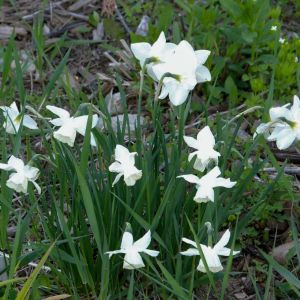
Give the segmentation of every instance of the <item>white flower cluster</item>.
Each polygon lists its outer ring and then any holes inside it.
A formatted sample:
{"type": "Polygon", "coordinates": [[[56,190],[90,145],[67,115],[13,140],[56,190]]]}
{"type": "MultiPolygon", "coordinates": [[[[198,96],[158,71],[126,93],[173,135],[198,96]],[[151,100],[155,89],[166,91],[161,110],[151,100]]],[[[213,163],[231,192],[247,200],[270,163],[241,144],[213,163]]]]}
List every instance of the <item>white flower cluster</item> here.
{"type": "MultiPolygon", "coordinates": [[[[139,253],[144,253],[153,256],[157,256],[160,252],[147,249],[151,240],[151,234],[149,230],[142,238],[133,243],[133,235],[126,230],[123,235],[120,250],[111,251],[107,252],[110,258],[113,254],[125,254],[123,267],[126,269],[135,269],[145,266],[139,253]]],[[[220,153],[214,150],[215,144],[215,140],[210,128],[206,125],[198,134],[196,139],[185,136],[184,139],[188,145],[197,150],[189,155],[189,161],[195,158],[194,168],[203,172],[209,165],[211,161],[217,163],[220,153]]],[[[195,184],[197,191],[194,200],[199,203],[209,201],[214,202],[214,188],[219,187],[232,188],[237,183],[218,176],[221,174],[219,167],[216,166],[201,178],[191,174],[178,176],[178,178],[183,178],[187,181],[195,184]]],[[[131,186],[135,184],[137,180],[142,177],[142,171],[137,169],[135,166],[134,156],[138,154],[135,152],[131,153],[123,146],[117,145],[115,151],[115,157],[116,161],[109,166],[109,171],[118,173],[113,183],[113,186],[123,175],[126,185],[131,186]]],[[[213,248],[210,242],[208,246],[200,244],[201,249],[208,268],[212,272],[220,272],[223,268],[219,256],[225,256],[234,255],[240,252],[232,251],[224,246],[228,244],[230,237],[230,232],[228,229],[218,243],[213,248]]],[[[180,253],[188,256],[201,254],[195,242],[183,237],[182,241],[191,244],[194,248],[180,253]]],[[[206,272],[206,268],[201,258],[197,269],[202,272],[206,272]]],[[[212,234],[208,231],[209,236],[212,234]]]]}
{"type": "MultiPolygon", "coordinates": [[[[32,182],[35,187],[40,194],[41,190],[38,184],[35,182],[39,175],[39,169],[32,167],[29,164],[25,165],[23,161],[19,159],[12,155],[8,160],[7,164],[0,163],[0,169],[7,171],[14,171],[10,175],[6,183],[7,187],[11,188],[17,192],[21,192],[26,193],[28,186],[28,182],[32,182]]],[[[5,120],[3,126],[8,134],[17,134],[22,126],[26,127],[30,129],[38,129],[37,124],[31,117],[19,111],[19,109],[14,101],[9,107],[5,106],[0,106],[0,108],[3,112],[5,120]]]]}
{"type": "MultiPolygon", "coordinates": [[[[228,244],[230,237],[230,232],[228,229],[218,243],[212,248],[211,233],[211,224],[207,221],[209,239],[208,246],[201,244],[198,245],[193,241],[183,237],[182,241],[195,247],[180,253],[183,255],[190,256],[201,255],[198,247],[200,247],[208,268],[212,272],[218,272],[224,269],[223,268],[219,256],[227,256],[239,253],[238,251],[232,251],[224,246],[228,244]]],[[[196,149],[196,151],[191,153],[188,158],[190,162],[195,156],[194,168],[197,170],[203,172],[209,165],[211,161],[217,164],[220,153],[215,150],[215,139],[209,127],[205,126],[198,134],[196,139],[190,137],[184,136],[185,141],[189,147],[196,149]]],[[[209,201],[214,202],[214,188],[219,187],[232,188],[237,183],[224,178],[220,177],[221,172],[218,166],[215,166],[212,170],[208,171],[205,175],[200,178],[192,174],[177,176],[191,183],[195,184],[197,191],[194,197],[194,201],[200,203],[209,201]]],[[[202,258],[201,257],[197,270],[203,272],[207,271],[202,258]]]]}
{"type": "MultiPolygon", "coordinates": [[[[59,117],[49,121],[56,127],[61,127],[56,131],[54,131],[54,138],[73,147],[76,136],[76,132],[84,136],[85,135],[88,119],[88,115],[76,117],[71,117],[68,111],[57,107],[48,105],[46,108],[59,117]]],[[[7,187],[11,188],[17,192],[27,193],[28,187],[28,182],[32,182],[40,195],[41,189],[35,181],[39,176],[39,169],[30,166],[29,164],[25,165],[23,161],[13,156],[12,155],[9,159],[7,164],[0,163],[0,169],[8,171],[15,171],[15,173],[11,173],[9,178],[6,183],[7,187]]],[[[3,126],[6,132],[14,135],[18,133],[22,126],[34,130],[38,130],[37,123],[27,114],[20,112],[15,102],[13,102],[9,107],[5,106],[0,106],[0,108],[3,112],[5,120],[3,126]]],[[[92,115],[92,129],[96,126],[98,119],[98,115],[92,115]]],[[[97,146],[93,135],[91,132],[91,146],[97,146]]]]}
{"type": "MultiPolygon", "coordinates": [[[[185,141],[189,147],[196,149],[196,151],[190,154],[188,158],[190,162],[194,157],[196,157],[194,165],[194,168],[202,172],[206,169],[211,161],[218,163],[218,158],[220,155],[220,153],[214,150],[215,140],[210,128],[206,126],[199,132],[196,139],[190,137],[184,136],[185,141]]],[[[197,191],[193,201],[200,203],[209,201],[214,202],[214,187],[223,187],[230,188],[234,186],[237,182],[232,182],[228,179],[223,178],[218,176],[221,174],[220,170],[218,166],[217,166],[210,170],[207,174],[200,178],[196,176],[191,174],[178,176],[180,178],[182,178],[191,183],[196,184],[197,191]]]]}
{"type": "Polygon", "coordinates": [[[146,68],[148,73],[154,80],[162,83],[162,89],[159,98],[163,99],[169,96],[171,102],[176,106],[185,102],[189,94],[197,84],[211,80],[211,75],[209,71],[204,65],[211,51],[206,50],[194,50],[193,48],[187,41],[183,40],[177,45],[173,43],[167,43],[164,33],[162,32],[157,40],[152,46],[148,43],[136,43],[131,45],[131,49],[134,55],[140,62],[142,69],[146,68]]]}
{"type": "Polygon", "coordinates": [[[26,193],[27,191],[28,186],[28,182],[32,182],[36,188],[39,194],[41,193],[41,189],[37,183],[34,181],[38,178],[39,174],[39,169],[24,164],[24,162],[20,159],[19,159],[12,155],[9,159],[7,164],[0,163],[0,169],[2,169],[8,171],[14,171],[14,173],[11,173],[8,180],[7,179],[6,185],[17,192],[21,192],[26,193]]]}
{"type": "Polygon", "coordinates": [[[300,141],[300,102],[299,97],[295,95],[293,100],[293,104],[287,104],[281,107],[275,107],[271,108],[269,112],[270,120],[268,123],[263,123],[258,126],[255,133],[254,137],[258,134],[264,134],[264,135],[268,141],[275,141],[278,149],[282,150],[286,149],[292,145],[296,141],[300,141]]]}

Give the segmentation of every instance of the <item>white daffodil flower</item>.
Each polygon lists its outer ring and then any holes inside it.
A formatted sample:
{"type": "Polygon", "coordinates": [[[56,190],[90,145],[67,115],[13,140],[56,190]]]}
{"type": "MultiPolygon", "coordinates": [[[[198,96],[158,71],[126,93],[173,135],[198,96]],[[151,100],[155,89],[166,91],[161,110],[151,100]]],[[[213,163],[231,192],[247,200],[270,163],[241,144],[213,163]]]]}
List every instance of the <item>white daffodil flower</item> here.
{"type": "MultiPolygon", "coordinates": [[[[52,136],[63,143],[67,143],[69,146],[73,147],[77,132],[78,133],[83,136],[85,135],[88,119],[88,115],[81,116],[77,117],[71,117],[68,111],[62,109],[55,106],[47,105],[46,108],[53,113],[59,117],[49,121],[55,126],[60,127],[57,131],[56,130],[52,136]]],[[[94,128],[97,124],[98,120],[98,116],[96,114],[92,116],[92,124],[91,128],[94,128]]],[[[96,147],[96,142],[93,133],[91,133],[90,140],[91,145],[96,147]]]]}
{"type": "Polygon", "coordinates": [[[217,177],[221,174],[219,167],[216,166],[210,171],[207,174],[200,178],[196,176],[191,174],[178,176],[178,178],[182,178],[191,183],[197,184],[196,185],[197,191],[195,196],[194,196],[193,200],[199,203],[211,201],[214,202],[214,188],[217,187],[222,187],[229,188],[233,187],[236,183],[237,182],[231,182],[230,179],[226,179],[221,177],[217,177]]]}
{"type": "Polygon", "coordinates": [[[279,43],[284,44],[285,43],[285,39],[284,38],[280,38],[279,41],[279,43]]]}
{"type": "Polygon", "coordinates": [[[271,31],[277,31],[277,26],[272,26],[271,29],[271,31]]]}
{"type": "Polygon", "coordinates": [[[176,45],[172,43],[167,43],[166,40],[164,32],[161,32],[158,39],[157,40],[152,46],[148,43],[144,42],[131,44],[131,49],[134,55],[139,61],[142,68],[143,68],[145,63],[147,59],[151,59],[153,61],[149,64],[155,63],[159,63],[164,61],[164,57],[167,51],[174,48],[176,45]]]}
{"type": "Polygon", "coordinates": [[[145,266],[140,253],[144,253],[154,257],[158,256],[159,252],[160,251],[156,251],[147,249],[151,241],[151,234],[150,229],[144,236],[135,242],[133,240],[133,235],[129,232],[125,231],[122,238],[121,246],[120,250],[110,251],[106,252],[109,256],[110,259],[113,254],[125,254],[123,266],[124,269],[129,269],[131,270],[141,268],[145,266]]]}
{"type": "MultiPolygon", "coordinates": [[[[230,237],[230,233],[229,229],[227,229],[217,244],[213,247],[200,244],[201,249],[203,253],[205,260],[209,270],[214,273],[222,271],[223,269],[219,256],[230,256],[231,249],[224,246],[228,244],[230,237]]],[[[190,248],[186,251],[180,252],[181,255],[188,256],[193,256],[200,255],[196,242],[186,238],[183,238],[182,241],[193,246],[195,248],[190,248]]],[[[206,273],[206,269],[204,263],[201,258],[197,268],[198,271],[206,273]]],[[[235,255],[239,253],[239,251],[232,251],[232,255],[235,255]]]]}
{"type": "Polygon", "coordinates": [[[9,107],[5,106],[0,106],[0,108],[3,112],[4,113],[5,121],[3,125],[7,133],[11,134],[15,134],[19,131],[21,124],[22,123],[24,127],[26,127],[30,129],[38,129],[37,124],[29,115],[24,114],[23,118],[22,115],[19,110],[15,102],[13,102],[9,107]]]}
{"type": "Polygon", "coordinates": [[[178,45],[167,52],[164,58],[164,62],[153,65],[153,72],[158,79],[163,79],[163,86],[159,98],[163,99],[169,96],[170,101],[176,106],[181,104],[186,101],[187,98],[190,91],[194,89],[195,85],[199,82],[203,82],[211,80],[211,76],[209,70],[203,66],[211,51],[201,50],[195,51],[187,41],[181,41],[178,45]],[[173,75],[171,76],[162,77],[167,74],[173,75]]]}
{"type": "Polygon", "coordinates": [[[279,127],[287,125],[283,123],[283,120],[284,116],[288,115],[289,111],[287,107],[290,104],[287,104],[281,107],[275,107],[270,109],[269,111],[270,121],[267,123],[263,123],[258,126],[254,135],[254,139],[255,138],[257,134],[264,134],[267,139],[270,135],[272,131],[276,126],[280,125],[279,127]]]}
{"type": "Polygon", "coordinates": [[[188,160],[191,161],[195,155],[196,159],[194,164],[194,168],[199,171],[203,172],[208,165],[210,161],[214,161],[217,165],[220,153],[214,150],[215,143],[215,139],[209,127],[205,126],[202,130],[200,130],[198,134],[196,139],[192,137],[184,136],[184,140],[189,147],[196,149],[197,150],[189,154],[188,160]]]}
{"type": "Polygon", "coordinates": [[[268,141],[275,141],[278,149],[282,150],[286,149],[292,145],[294,141],[300,140],[300,102],[299,97],[295,95],[293,100],[293,104],[289,109],[290,103],[280,107],[271,108],[269,112],[270,118],[270,122],[260,124],[256,130],[256,134],[254,135],[263,133],[268,141]]]}
{"type": "Polygon", "coordinates": [[[41,193],[41,189],[37,183],[34,181],[38,178],[39,174],[39,169],[28,165],[24,165],[24,162],[20,159],[17,158],[13,156],[12,155],[9,159],[7,164],[0,163],[0,169],[8,171],[15,171],[14,173],[10,174],[9,178],[6,183],[7,187],[8,187],[16,191],[16,192],[20,192],[27,193],[28,183],[28,182],[32,182],[39,194],[41,193]]]}
{"type": "Polygon", "coordinates": [[[118,173],[112,185],[113,186],[119,181],[122,176],[124,176],[124,180],[127,186],[133,186],[136,182],[138,180],[142,177],[142,171],[137,169],[135,166],[135,158],[134,158],[137,153],[135,152],[130,153],[127,148],[123,146],[118,144],[115,149],[115,159],[116,161],[112,163],[109,167],[109,171],[112,172],[118,173]]]}

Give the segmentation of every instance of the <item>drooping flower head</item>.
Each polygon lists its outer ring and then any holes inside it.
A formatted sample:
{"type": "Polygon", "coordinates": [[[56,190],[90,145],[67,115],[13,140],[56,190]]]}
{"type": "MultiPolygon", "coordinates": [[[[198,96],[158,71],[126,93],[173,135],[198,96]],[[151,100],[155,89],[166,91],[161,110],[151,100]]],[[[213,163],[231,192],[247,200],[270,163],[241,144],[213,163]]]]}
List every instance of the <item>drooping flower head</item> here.
{"type": "Polygon", "coordinates": [[[140,253],[144,253],[150,256],[155,257],[159,255],[159,251],[151,250],[147,249],[150,244],[151,240],[151,234],[150,229],[144,236],[135,242],[133,240],[133,236],[131,232],[125,231],[122,238],[120,250],[110,251],[106,252],[109,256],[110,259],[113,254],[125,254],[124,259],[123,268],[133,270],[131,269],[136,269],[141,268],[145,266],[142,258],[140,253]]]}
{"type": "Polygon", "coordinates": [[[9,159],[7,163],[7,164],[0,163],[0,169],[2,169],[8,171],[14,171],[14,172],[10,174],[9,178],[6,183],[7,187],[11,188],[17,192],[27,193],[28,186],[28,182],[32,182],[39,194],[41,193],[41,189],[37,183],[35,182],[39,175],[39,169],[28,165],[25,165],[23,161],[19,159],[12,155],[9,159]]]}
{"type": "MultiPolygon", "coordinates": [[[[83,136],[85,135],[87,125],[88,121],[88,115],[81,116],[77,117],[71,117],[69,112],[63,109],[53,106],[49,105],[45,107],[60,118],[53,119],[49,122],[55,126],[60,127],[57,131],[55,131],[53,135],[55,139],[56,139],[63,143],[67,143],[69,146],[73,147],[75,142],[76,134],[78,133],[83,136]]],[[[92,116],[92,124],[91,128],[94,128],[97,124],[98,120],[98,116],[96,114],[92,116]]],[[[90,142],[92,146],[96,146],[96,142],[93,133],[91,133],[90,142]]]]}
{"type": "MultiPolygon", "coordinates": [[[[209,271],[214,273],[222,271],[223,269],[219,256],[230,256],[231,249],[224,246],[228,244],[230,237],[230,232],[228,228],[219,241],[215,245],[213,248],[212,245],[205,246],[207,245],[200,244],[201,249],[203,253],[206,263],[208,267],[209,271]]],[[[188,256],[196,256],[201,254],[197,246],[196,242],[186,238],[182,238],[182,241],[194,247],[180,253],[181,255],[188,256]]],[[[197,269],[198,271],[206,273],[205,265],[201,257],[197,269]]],[[[235,255],[239,253],[239,251],[232,251],[232,255],[235,255]]],[[[208,221],[206,226],[211,227],[210,223],[208,221]]]]}
{"type": "Polygon", "coordinates": [[[296,141],[300,141],[300,102],[299,97],[295,95],[293,100],[293,104],[290,106],[290,104],[287,104],[281,107],[277,107],[271,108],[269,112],[270,118],[270,122],[260,124],[257,128],[254,137],[258,134],[264,134],[268,141],[275,141],[277,146],[280,150],[286,149],[292,145],[296,141]]]}
{"type": "Polygon", "coordinates": [[[194,164],[194,168],[199,171],[203,172],[210,162],[210,161],[214,161],[217,165],[220,153],[214,150],[215,143],[215,139],[209,127],[205,126],[202,130],[200,130],[198,134],[196,139],[192,137],[184,136],[184,140],[189,147],[197,149],[189,155],[188,160],[191,161],[195,155],[196,159],[194,164]]]}
{"type": "Polygon", "coordinates": [[[134,158],[137,153],[135,152],[129,152],[128,149],[123,146],[118,144],[115,149],[115,159],[116,161],[112,163],[109,167],[109,171],[112,172],[118,173],[112,185],[114,186],[120,179],[123,175],[124,176],[124,180],[127,186],[133,186],[136,182],[138,180],[142,177],[142,171],[137,169],[135,166],[135,158],[134,158]]]}
{"type": "Polygon", "coordinates": [[[24,127],[26,127],[30,129],[38,129],[37,124],[30,116],[25,114],[24,113],[23,117],[14,101],[9,107],[5,106],[0,106],[0,108],[3,112],[5,119],[3,126],[5,128],[6,132],[10,134],[14,134],[18,133],[19,130],[22,122],[24,127]]]}
{"type": "Polygon", "coordinates": [[[232,187],[237,183],[235,182],[230,181],[230,179],[226,179],[218,176],[221,174],[219,167],[216,166],[210,171],[207,174],[200,178],[196,176],[191,174],[178,176],[178,178],[182,178],[191,183],[197,184],[196,185],[197,191],[195,196],[193,200],[199,203],[203,202],[207,202],[209,201],[214,202],[214,188],[219,187],[231,188],[232,187]]]}

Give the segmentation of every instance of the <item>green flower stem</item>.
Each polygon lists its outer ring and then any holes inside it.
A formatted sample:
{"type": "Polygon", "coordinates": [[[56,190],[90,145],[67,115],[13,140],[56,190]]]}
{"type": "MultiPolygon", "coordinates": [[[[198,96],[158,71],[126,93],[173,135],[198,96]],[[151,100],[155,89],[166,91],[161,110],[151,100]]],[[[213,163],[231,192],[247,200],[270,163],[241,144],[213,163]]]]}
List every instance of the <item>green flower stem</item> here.
{"type": "Polygon", "coordinates": [[[155,92],[154,102],[155,104],[158,100],[159,95],[161,91],[163,83],[163,76],[162,78],[159,82],[155,92]]]}
{"type": "Polygon", "coordinates": [[[138,113],[137,120],[137,124],[139,131],[140,129],[140,121],[141,113],[142,99],[143,89],[144,81],[144,77],[146,66],[146,61],[141,71],[140,72],[140,84],[139,91],[138,102],[138,106],[137,115],[138,113]]]}
{"type": "Polygon", "coordinates": [[[140,72],[140,83],[138,99],[137,116],[137,130],[136,134],[137,144],[136,142],[137,151],[138,153],[142,153],[142,138],[141,119],[142,102],[143,90],[144,82],[144,78],[147,62],[147,60],[146,60],[140,72]]]}
{"type": "Polygon", "coordinates": [[[210,222],[206,222],[205,225],[207,226],[208,242],[208,246],[211,247],[212,247],[213,243],[212,242],[212,234],[213,230],[210,222]]]}

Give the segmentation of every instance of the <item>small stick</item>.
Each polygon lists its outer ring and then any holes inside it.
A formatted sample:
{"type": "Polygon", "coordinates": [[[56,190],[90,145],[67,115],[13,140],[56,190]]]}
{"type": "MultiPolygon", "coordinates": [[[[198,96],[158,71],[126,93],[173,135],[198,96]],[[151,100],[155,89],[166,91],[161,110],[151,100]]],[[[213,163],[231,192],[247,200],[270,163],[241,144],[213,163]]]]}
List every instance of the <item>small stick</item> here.
{"type": "Polygon", "coordinates": [[[56,13],[63,16],[69,16],[79,19],[83,21],[88,21],[89,18],[87,16],[80,14],[72,12],[69,12],[65,10],[56,10],[56,13]]]}
{"type": "MultiPolygon", "coordinates": [[[[300,167],[285,167],[284,169],[284,173],[294,175],[300,175],[300,167]]],[[[267,167],[263,169],[264,172],[269,173],[277,173],[277,169],[273,167],[267,167]]]]}
{"type": "Polygon", "coordinates": [[[118,8],[116,4],[115,9],[116,13],[119,20],[123,26],[126,32],[129,34],[132,32],[128,25],[127,24],[118,8]]]}

